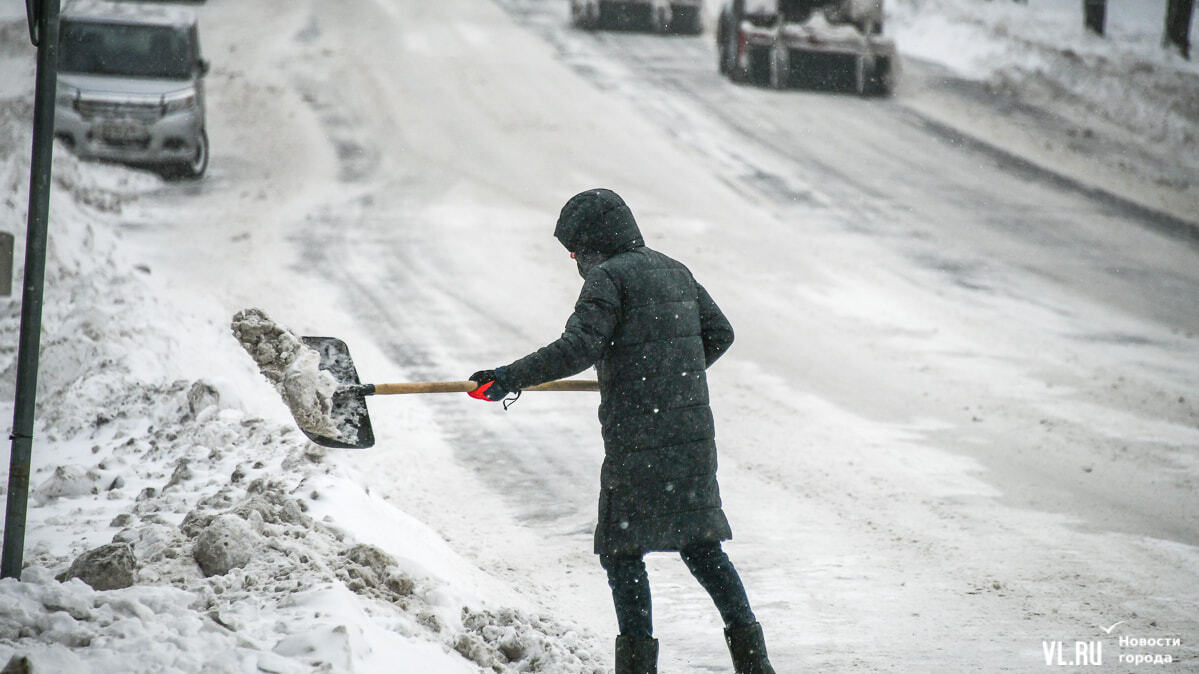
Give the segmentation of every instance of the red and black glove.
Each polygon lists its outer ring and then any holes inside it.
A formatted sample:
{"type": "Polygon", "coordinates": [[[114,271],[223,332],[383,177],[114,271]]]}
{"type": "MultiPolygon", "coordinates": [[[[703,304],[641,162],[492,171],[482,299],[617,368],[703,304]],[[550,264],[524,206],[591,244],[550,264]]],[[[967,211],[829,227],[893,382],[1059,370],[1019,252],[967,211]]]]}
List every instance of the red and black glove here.
{"type": "Polygon", "coordinates": [[[495,370],[483,370],[474,373],[468,378],[479,386],[477,388],[469,392],[468,395],[473,398],[494,402],[501,401],[511,393],[500,384],[496,377],[495,370]]]}

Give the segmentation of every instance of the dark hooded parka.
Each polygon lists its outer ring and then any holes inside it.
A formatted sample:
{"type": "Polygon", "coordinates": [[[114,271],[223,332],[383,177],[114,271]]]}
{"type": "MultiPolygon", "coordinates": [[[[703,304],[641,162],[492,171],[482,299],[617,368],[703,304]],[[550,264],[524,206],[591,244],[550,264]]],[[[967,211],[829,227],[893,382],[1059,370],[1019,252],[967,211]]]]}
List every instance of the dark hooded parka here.
{"type": "Polygon", "coordinates": [[[574,255],[585,282],[562,336],[551,344],[495,372],[500,383],[509,391],[576,374],[594,364],[597,368],[601,397],[599,412],[605,449],[595,546],[596,554],[634,555],[652,551],[679,550],[698,542],[716,542],[731,538],[731,529],[722,510],[716,475],[717,457],[705,370],[733,343],[733,329],[712,299],[684,265],[645,246],[632,213],[620,197],[610,190],[598,189],[577,194],[563,207],[554,235],[574,255]]]}

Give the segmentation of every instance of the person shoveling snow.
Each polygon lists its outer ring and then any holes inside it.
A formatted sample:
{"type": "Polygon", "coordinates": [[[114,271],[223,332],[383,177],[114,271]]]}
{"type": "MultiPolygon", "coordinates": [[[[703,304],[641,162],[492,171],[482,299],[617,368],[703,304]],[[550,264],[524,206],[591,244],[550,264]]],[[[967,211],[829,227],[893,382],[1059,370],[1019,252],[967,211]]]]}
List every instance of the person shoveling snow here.
{"type": "Polygon", "coordinates": [[[532,385],[577,373],[595,364],[599,373],[600,413],[606,456],[601,474],[600,517],[595,534],[595,551],[608,574],[620,630],[616,643],[616,674],[656,674],[658,643],[652,636],[651,601],[644,554],[654,551],[675,551],[714,600],[724,622],[726,639],[737,674],[774,674],[766,653],[762,629],[755,617],[738,574],[720,545],[733,535],[722,508],[716,476],[716,443],[705,370],[731,346],[734,331],[716,304],[683,264],[646,247],[631,211],[618,194],[603,188],[576,194],[563,208],[554,233],[576,262],[585,283],[562,337],[545,347],[506,366],[474,373],[472,397],[497,402],[532,385]]]}

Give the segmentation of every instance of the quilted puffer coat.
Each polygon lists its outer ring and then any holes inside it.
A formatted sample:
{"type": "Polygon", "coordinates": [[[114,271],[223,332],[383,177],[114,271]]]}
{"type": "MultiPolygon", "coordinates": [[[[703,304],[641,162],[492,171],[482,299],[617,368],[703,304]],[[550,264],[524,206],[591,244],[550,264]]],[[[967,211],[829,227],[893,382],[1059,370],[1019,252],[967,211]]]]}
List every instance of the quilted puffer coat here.
{"type": "Polygon", "coordinates": [[[722,508],[717,479],[717,452],[705,370],[732,345],[734,331],[716,304],[683,264],[645,246],[632,212],[616,193],[601,188],[576,195],[564,206],[555,231],[556,238],[574,254],[585,282],[562,336],[539,350],[495,371],[498,382],[509,391],[576,374],[595,364],[601,392],[599,412],[605,449],[595,546],[596,554],[618,555],[681,549],[696,542],[729,540],[732,534],[722,508]]]}

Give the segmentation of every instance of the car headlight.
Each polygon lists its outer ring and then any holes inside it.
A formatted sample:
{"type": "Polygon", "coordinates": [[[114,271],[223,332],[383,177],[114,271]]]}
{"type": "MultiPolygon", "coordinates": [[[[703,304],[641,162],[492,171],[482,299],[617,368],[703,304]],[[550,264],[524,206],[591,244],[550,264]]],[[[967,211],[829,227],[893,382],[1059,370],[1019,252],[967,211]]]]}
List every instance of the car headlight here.
{"type": "Polygon", "coordinates": [[[196,102],[196,93],[194,89],[190,89],[170,94],[164,95],[162,101],[163,113],[168,114],[188,109],[195,106],[196,102]]]}

